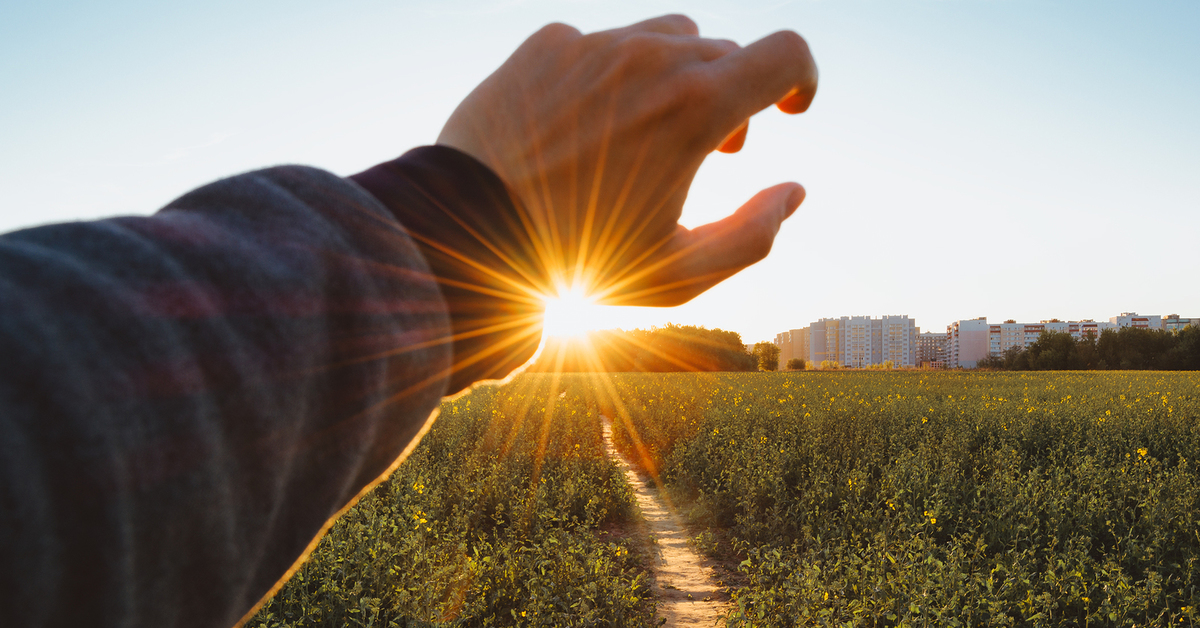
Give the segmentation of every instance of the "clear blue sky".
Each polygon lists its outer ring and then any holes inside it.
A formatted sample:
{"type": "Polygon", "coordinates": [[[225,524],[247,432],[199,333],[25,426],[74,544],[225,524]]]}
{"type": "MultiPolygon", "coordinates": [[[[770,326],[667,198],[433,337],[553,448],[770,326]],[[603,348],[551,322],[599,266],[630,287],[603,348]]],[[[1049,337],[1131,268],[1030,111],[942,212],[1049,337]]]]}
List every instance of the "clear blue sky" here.
{"type": "Polygon", "coordinates": [[[589,32],[675,11],[691,15],[705,34],[745,43],[784,27],[807,37],[822,73],[819,93],[810,113],[794,118],[770,110],[756,117],[742,154],[711,156],[693,186],[683,221],[691,226],[727,214],[762,187],[788,180],[804,182],[810,197],[782,231],[770,258],[679,309],[614,313],[617,324],[644,325],[671,321],[737,330],[753,342],[824,316],[908,314],[924,329],[939,330],[956,318],[1106,318],[1124,310],[1200,317],[1200,2],[899,1],[683,2],[452,0],[309,2],[48,2],[0,4],[0,231],[62,220],[149,213],[188,189],[222,176],[278,163],[305,163],[346,175],[433,139],[455,104],[533,30],[550,21],[564,21],[589,32]]]}

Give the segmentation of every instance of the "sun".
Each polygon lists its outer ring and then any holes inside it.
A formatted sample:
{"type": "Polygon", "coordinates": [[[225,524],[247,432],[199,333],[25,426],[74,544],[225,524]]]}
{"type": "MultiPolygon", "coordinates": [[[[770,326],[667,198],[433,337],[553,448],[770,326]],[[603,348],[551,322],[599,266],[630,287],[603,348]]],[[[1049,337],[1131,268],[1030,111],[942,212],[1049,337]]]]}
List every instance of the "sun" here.
{"type": "Polygon", "coordinates": [[[611,321],[605,322],[606,308],[597,304],[594,298],[590,297],[583,289],[573,288],[559,288],[556,295],[545,297],[545,312],[543,332],[547,337],[584,339],[588,332],[611,327],[611,321]]]}

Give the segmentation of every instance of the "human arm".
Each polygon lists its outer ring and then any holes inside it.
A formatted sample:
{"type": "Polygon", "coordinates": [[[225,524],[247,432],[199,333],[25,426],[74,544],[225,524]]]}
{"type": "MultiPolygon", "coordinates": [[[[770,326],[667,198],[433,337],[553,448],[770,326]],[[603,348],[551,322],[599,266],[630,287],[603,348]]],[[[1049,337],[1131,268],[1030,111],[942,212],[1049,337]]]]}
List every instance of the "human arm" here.
{"type": "Polygon", "coordinates": [[[0,601],[12,626],[75,626],[86,625],[231,626],[267,593],[340,510],[391,467],[420,433],[444,392],[451,361],[446,306],[423,258],[392,214],[355,184],[311,168],[283,167],[233,177],[192,191],[153,216],[41,227],[0,236],[0,581],[0,601]]]}
{"type": "Polygon", "coordinates": [[[729,42],[691,41],[685,22],[673,18],[589,39],[558,25],[537,35],[454,113],[438,141],[477,161],[500,178],[462,187],[485,196],[457,209],[443,192],[428,193],[429,173],[411,177],[404,157],[388,166],[382,182],[356,178],[369,192],[325,174],[287,168],[240,176],[190,193],[156,216],[33,229],[0,238],[2,321],[0,529],[1,599],[14,625],[226,625],[251,608],[315,541],[323,527],[413,445],[439,397],[481,378],[502,376],[532,354],[539,332],[536,296],[554,291],[556,282],[582,278],[609,302],[666,305],[682,302],[765,255],[782,219],[798,205],[803,191],[793,183],[767,189],[727,220],[691,231],[678,226],[678,214],[695,169],[712,148],[735,149],[744,120],[773,101],[788,107],[811,96],[816,76],[793,35],[784,35],[781,80],[772,80],[770,45],[742,57],[729,42]],[[568,91],[583,100],[540,104],[566,76],[589,68],[615,80],[627,75],[648,104],[621,100],[623,81],[589,82],[568,91]],[[506,129],[487,114],[488,102],[517,116],[506,129]],[[574,135],[571,126],[599,121],[603,133],[574,135]],[[636,54],[661,52],[644,75],[636,54]],[[540,69],[530,65],[539,55],[562,62],[540,69]],[[525,84],[541,76],[540,91],[525,84]]]}

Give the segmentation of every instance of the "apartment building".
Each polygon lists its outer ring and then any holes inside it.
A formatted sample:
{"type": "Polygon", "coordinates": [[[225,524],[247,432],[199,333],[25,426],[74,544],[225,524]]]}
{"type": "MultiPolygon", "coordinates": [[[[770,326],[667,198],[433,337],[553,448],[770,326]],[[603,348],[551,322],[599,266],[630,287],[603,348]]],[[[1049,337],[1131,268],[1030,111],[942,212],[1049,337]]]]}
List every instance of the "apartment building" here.
{"type": "Polygon", "coordinates": [[[1043,332],[1057,332],[1068,333],[1078,341],[1088,337],[1098,338],[1101,332],[1106,329],[1117,329],[1117,324],[1109,322],[1099,322],[1091,320],[1077,321],[1061,321],[1057,319],[1044,320],[1037,323],[1018,323],[1011,319],[1002,323],[989,325],[989,352],[993,355],[1000,355],[1009,349],[1015,347],[1026,349],[1036,341],[1043,332]]]}
{"type": "Polygon", "coordinates": [[[809,352],[810,362],[817,365],[827,360],[832,361],[839,361],[841,357],[840,326],[840,319],[822,319],[809,325],[809,352]]]}
{"type": "Polygon", "coordinates": [[[780,350],[780,367],[786,366],[787,362],[795,357],[809,361],[809,328],[789,330],[776,335],[774,343],[780,350]]]}
{"type": "Polygon", "coordinates": [[[916,362],[917,366],[938,368],[945,366],[947,345],[949,337],[948,333],[926,332],[919,334],[916,362]]]}
{"type": "Polygon", "coordinates": [[[1084,320],[1079,321],[1043,320],[1036,323],[1019,323],[1012,319],[990,325],[985,317],[960,320],[949,325],[945,333],[921,333],[914,320],[904,316],[886,316],[876,319],[865,316],[845,316],[835,319],[821,319],[800,330],[793,330],[777,335],[775,343],[781,348],[781,363],[792,357],[802,357],[815,366],[825,361],[833,361],[845,367],[858,368],[891,362],[896,366],[930,365],[951,368],[975,368],[979,360],[992,355],[1001,355],[1012,347],[1027,349],[1045,332],[1066,332],[1077,340],[1099,337],[1103,331],[1129,327],[1175,331],[1191,325],[1200,325],[1200,318],[1187,318],[1174,314],[1163,316],[1125,312],[1106,321],[1084,320]]]}
{"type": "Polygon", "coordinates": [[[1155,330],[1163,328],[1162,323],[1162,317],[1157,315],[1140,315],[1134,312],[1124,312],[1119,315],[1110,318],[1109,321],[1120,328],[1131,327],[1155,330]]]}
{"type": "Polygon", "coordinates": [[[946,367],[951,368],[974,368],[978,361],[989,355],[989,339],[990,327],[985,316],[974,319],[954,321],[947,328],[947,334],[946,367]]]}
{"type": "Polygon", "coordinates": [[[821,319],[800,330],[793,330],[777,335],[774,343],[781,348],[781,362],[786,347],[792,347],[795,352],[803,346],[807,353],[796,353],[791,357],[803,357],[810,363],[819,366],[822,362],[831,361],[847,367],[858,368],[890,362],[897,367],[910,367],[916,365],[917,338],[919,331],[913,319],[901,316],[886,316],[876,319],[865,316],[845,316],[835,319],[821,319]]]}
{"type": "Polygon", "coordinates": [[[1200,318],[1183,318],[1176,314],[1170,314],[1162,317],[1161,322],[1161,328],[1168,331],[1177,331],[1191,325],[1200,326],[1200,318]]]}

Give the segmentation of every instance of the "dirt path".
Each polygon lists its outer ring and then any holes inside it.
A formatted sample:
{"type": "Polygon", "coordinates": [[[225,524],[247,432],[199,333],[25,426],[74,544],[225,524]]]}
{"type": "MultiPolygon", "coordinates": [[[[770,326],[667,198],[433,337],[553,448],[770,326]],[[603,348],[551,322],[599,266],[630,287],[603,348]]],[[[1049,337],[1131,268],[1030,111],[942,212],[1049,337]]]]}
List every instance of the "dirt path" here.
{"type": "Polygon", "coordinates": [[[658,611],[668,628],[678,626],[715,626],[721,623],[728,610],[728,596],[716,583],[711,570],[688,543],[688,535],[676,516],[669,511],[652,482],[642,477],[629,462],[613,447],[611,422],[604,420],[603,431],[608,454],[624,468],[627,480],[634,489],[639,506],[651,533],[657,541],[656,546],[657,562],[654,573],[659,600],[658,611]]]}

